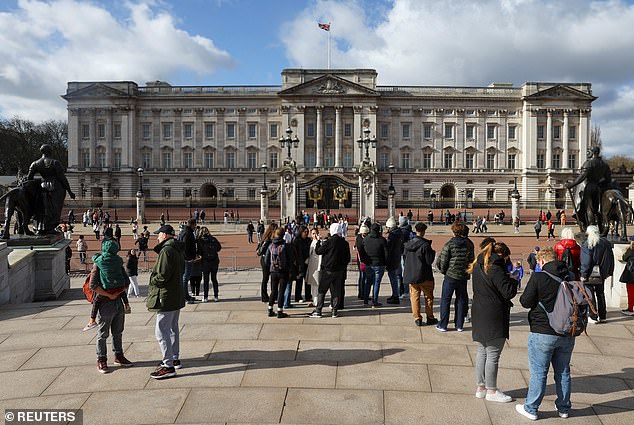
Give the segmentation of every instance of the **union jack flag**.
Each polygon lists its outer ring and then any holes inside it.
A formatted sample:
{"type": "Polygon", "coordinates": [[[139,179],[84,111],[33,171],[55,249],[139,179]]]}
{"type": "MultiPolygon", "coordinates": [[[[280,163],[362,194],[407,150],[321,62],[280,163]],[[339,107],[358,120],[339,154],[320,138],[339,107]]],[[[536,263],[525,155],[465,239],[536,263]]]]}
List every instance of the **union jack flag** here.
{"type": "Polygon", "coordinates": [[[326,31],[330,31],[330,23],[326,24],[318,23],[319,28],[324,30],[326,31]]]}

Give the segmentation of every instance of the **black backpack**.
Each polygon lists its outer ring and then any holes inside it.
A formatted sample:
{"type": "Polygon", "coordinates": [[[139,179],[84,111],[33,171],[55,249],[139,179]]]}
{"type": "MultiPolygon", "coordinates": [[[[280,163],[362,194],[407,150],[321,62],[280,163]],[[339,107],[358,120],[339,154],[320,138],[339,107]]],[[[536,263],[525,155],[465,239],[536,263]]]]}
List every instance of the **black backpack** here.
{"type": "Polygon", "coordinates": [[[570,273],[574,273],[574,269],[573,256],[570,248],[566,247],[563,252],[561,257],[561,261],[565,264],[567,268],[570,273]]]}
{"type": "Polygon", "coordinates": [[[271,244],[270,249],[270,272],[278,272],[278,273],[283,271],[286,257],[286,247],[283,243],[281,244],[271,244]]]}

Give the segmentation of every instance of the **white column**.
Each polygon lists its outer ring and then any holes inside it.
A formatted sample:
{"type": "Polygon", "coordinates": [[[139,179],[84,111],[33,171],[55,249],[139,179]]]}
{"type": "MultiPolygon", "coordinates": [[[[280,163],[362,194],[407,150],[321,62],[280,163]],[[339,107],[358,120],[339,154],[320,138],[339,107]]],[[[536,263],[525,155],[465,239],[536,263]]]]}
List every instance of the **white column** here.
{"type": "Polygon", "coordinates": [[[589,129],[589,114],[585,110],[581,109],[579,111],[578,142],[579,146],[579,163],[582,164],[585,160],[588,148],[589,148],[591,135],[589,129]]]}
{"type": "Polygon", "coordinates": [[[569,121],[568,110],[563,111],[564,118],[563,125],[562,144],[563,148],[562,153],[563,158],[562,159],[562,169],[569,169],[568,163],[569,147],[569,121]]]}
{"type": "Polygon", "coordinates": [[[262,188],[260,192],[261,196],[261,219],[265,225],[267,224],[268,220],[268,190],[262,188]]]}
{"type": "Polygon", "coordinates": [[[79,119],[80,110],[77,108],[69,108],[68,135],[68,168],[77,170],[80,164],[80,147],[81,139],[79,119]]]}
{"type": "Polygon", "coordinates": [[[342,129],[341,116],[342,106],[339,105],[335,107],[336,118],[335,121],[335,167],[342,167],[342,129]]]}
{"type": "Polygon", "coordinates": [[[316,168],[321,168],[323,163],[323,145],[322,122],[322,107],[317,105],[316,110],[317,115],[316,132],[316,168]]]}
{"type": "Polygon", "coordinates": [[[552,114],[551,110],[548,110],[547,113],[546,137],[546,160],[545,169],[552,169],[552,114]]]}
{"type": "Polygon", "coordinates": [[[353,138],[354,160],[354,165],[359,166],[364,158],[364,152],[362,148],[358,150],[357,144],[357,140],[362,139],[361,118],[361,107],[355,105],[353,108],[354,117],[353,118],[353,138]]]}

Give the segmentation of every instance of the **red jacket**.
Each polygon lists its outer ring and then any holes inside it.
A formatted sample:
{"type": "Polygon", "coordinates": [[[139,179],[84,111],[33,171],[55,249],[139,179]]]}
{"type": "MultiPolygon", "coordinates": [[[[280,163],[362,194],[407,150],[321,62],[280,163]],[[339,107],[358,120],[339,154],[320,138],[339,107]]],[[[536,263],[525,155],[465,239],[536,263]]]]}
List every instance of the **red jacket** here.
{"type": "Polygon", "coordinates": [[[556,251],[557,259],[561,261],[563,253],[566,248],[570,248],[572,254],[575,278],[579,280],[580,272],[580,259],[581,249],[575,240],[571,239],[563,239],[556,243],[554,247],[555,253],[556,251]]]}

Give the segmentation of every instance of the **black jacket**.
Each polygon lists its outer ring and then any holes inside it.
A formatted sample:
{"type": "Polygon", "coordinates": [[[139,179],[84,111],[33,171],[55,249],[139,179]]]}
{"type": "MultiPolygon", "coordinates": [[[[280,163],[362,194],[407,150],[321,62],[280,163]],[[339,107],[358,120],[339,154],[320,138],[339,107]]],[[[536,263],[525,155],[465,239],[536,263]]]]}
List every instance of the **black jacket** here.
{"type": "Polygon", "coordinates": [[[625,263],[623,271],[620,277],[619,281],[623,283],[630,284],[634,283],[634,273],[629,271],[627,266],[629,262],[634,262],[634,251],[629,249],[624,253],[622,260],[625,263]]]}
{"type": "Polygon", "coordinates": [[[432,265],[435,258],[435,251],[431,248],[432,241],[417,236],[407,242],[404,247],[405,257],[405,267],[403,271],[403,282],[406,286],[412,283],[420,283],[434,280],[433,275],[432,265]]]}
{"type": "Polygon", "coordinates": [[[479,255],[472,274],[473,295],[472,304],[472,340],[483,343],[498,338],[509,338],[510,307],[514,304],[510,301],[517,295],[517,281],[509,276],[505,263],[503,258],[494,253],[491,256],[488,272],[484,273],[484,255],[479,255]]]}
{"type": "Polygon", "coordinates": [[[594,266],[598,264],[599,266],[601,278],[604,280],[608,277],[612,276],[614,269],[614,257],[611,243],[606,239],[602,237],[594,248],[590,249],[586,240],[581,247],[581,257],[580,276],[587,280],[591,273],[594,266]]]}
{"type": "Polygon", "coordinates": [[[350,250],[348,242],[343,238],[337,235],[333,235],[324,241],[322,240],[318,241],[315,250],[315,254],[322,255],[321,270],[324,271],[328,271],[332,272],[345,271],[350,261],[350,250]]]}
{"type": "Polygon", "coordinates": [[[219,264],[219,257],[218,252],[221,251],[222,247],[219,241],[214,237],[210,235],[204,235],[197,240],[197,255],[201,257],[201,261],[203,268],[205,265],[218,266],[219,264]]]}
{"type": "MultiPolygon", "coordinates": [[[[539,305],[540,301],[549,312],[553,310],[560,283],[553,279],[544,272],[532,273],[528,283],[520,299],[522,306],[530,309],[528,316],[531,332],[536,333],[552,335],[558,335],[550,326],[546,312],[539,305]]],[[[563,279],[568,277],[568,271],[565,263],[556,260],[545,264],[542,269],[548,272],[563,279]]]]}
{"type": "Polygon", "coordinates": [[[443,247],[437,261],[437,267],[442,274],[457,280],[468,280],[470,276],[467,272],[467,268],[474,260],[474,247],[473,243],[470,239],[461,237],[453,237],[443,247]]]}
{"type": "Polygon", "coordinates": [[[280,254],[280,263],[281,273],[288,275],[290,267],[290,261],[291,261],[289,245],[285,244],[284,238],[274,238],[268,246],[266,253],[263,257],[264,257],[264,263],[267,270],[271,270],[271,265],[272,261],[271,256],[271,249],[275,246],[284,246],[280,254]]]}
{"type": "Polygon", "coordinates": [[[137,276],[138,274],[138,258],[135,254],[134,256],[131,255],[127,257],[126,267],[126,271],[129,276],[137,276]]]}
{"type": "Polygon", "coordinates": [[[191,261],[195,259],[196,255],[196,240],[193,231],[190,226],[186,226],[179,235],[179,241],[184,242],[184,253],[186,261],[191,261]]]}
{"type": "Polygon", "coordinates": [[[397,269],[400,265],[401,260],[403,252],[403,238],[401,230],[398,228],[393,228],[389,233],[387,239],[387,243],[388,255],[386,261],[386,270],[393,270],[397,269]]]}
{"type": "Polygon", "coordinates": [[[290,270],[290,280],[295,280],[299,277],[305,276],[307,266],[306,261],[310,254],[310,250],[311,238],[303,238],[299,235],[293,239],[293,240],[289,246],[291,248],[292,254],[290,270]]]}
{"type": "Polygon", "coordinates": [[[371,231],[363,240],[363,247],[367,255],[368,261],[367,265],[374,266],[385,266],[388,255],[387,244],[386,239],[382,236],[371,231]]]}
{"type": "Polygon", "coordinates": [[[364,245],[364,239],[365,239],[360,233],[356,235],[355,246],[358,253],[358,259],[357,263],[361,262],[362,263],[367,264],[369,263],[369,259],[365,250],[364,245]]]}

